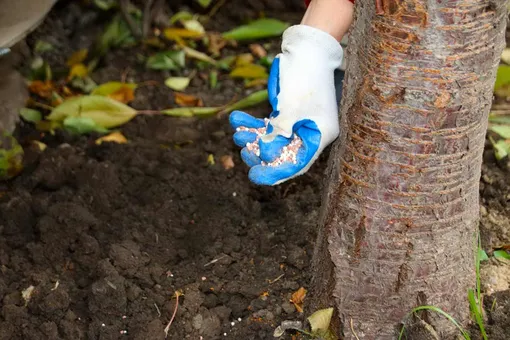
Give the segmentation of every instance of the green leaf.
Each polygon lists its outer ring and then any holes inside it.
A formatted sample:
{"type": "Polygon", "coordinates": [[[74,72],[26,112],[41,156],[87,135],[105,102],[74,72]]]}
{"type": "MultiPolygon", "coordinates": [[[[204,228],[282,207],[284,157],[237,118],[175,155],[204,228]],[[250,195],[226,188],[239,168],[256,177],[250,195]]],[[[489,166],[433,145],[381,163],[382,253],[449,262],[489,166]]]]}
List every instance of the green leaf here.
{"type": "Polygon", "coordinates": [[[127,23],[122,19],[120,15],[116,15],[107,27],[99,39],[97,48],[100,55],[104,55],[106,52],[112,48],[119,47],[128,44],[134,40],[132,33],[127,23]]]}
{"type": "Polygon", "coordinates": [[[171,116],[178,117],[183,117],[204,116],[213,115],[219,112],[222,108],[214,107],[180,107],[178,108],[174,108],[161,111],[161,113],[171,116]]]}
{"type": "Polygon", "coordinates": [[[29,122],[36,123],[42,120],[42,115],[40,111],[34,109],[28,108],[21,108],[20,111],[20,115],[24,120],[29,122]]]}
{"type": "Polygon", "coordinates": [[[500,259],[510,260],[510,254],[504,250],[497,250],[493,252],[494,257],[500,259]]]}
{"type": "Polygon", "coordinates": [[[212,70],[209,74],[209,81],[210,87],[211,89],[215,89],[217,87],[218,81],[218,73],[216,70],[212,70]]]}
{"type": "Polygon", "coordinates": [[[94,0],[94,4],[99,8],[106,11],[116,7],[117,3],[117,1],[115,0],[94,0]]]}
{"type": "Polygon", "coordinates": [[[328,308],[326,309],[322,309],[315,312],[307,318],[310,324],[312,333],[315,334],[318,332],[324,332],[328,330],[330,325],[334,309],[332,308],[328,308]]]}
{"type": "Polygon", "coordinates": [[[230,69],[231,65],[235,62],[237,57],[235,56],[228,56],[226,57],[221,59],[217,62],[217,66],[221,69],[227,70],[230,69]]]}
{"type": "Polygon", "coordinates": [[[488,340],[484,325],[483,318],[481,312],[481,308],[480,301],[477,301],[475,297],[474,291],[470,288],[468,291],[468,300],[470,305],[470,309],[473,316],[479,327],[481,333],[484,340],[488,340]]]}
{"type": "Polygon", "coordinates": [[[178,21],[185,20],[189,20],[193,18],[193,14],[187,11],[179,11],[170,18],[170,24],[173,25],[178,21]]]}
{"type": "Polygon", "coordinates": [[[0,180],[10,179],[20,173],[23,168],[23,161],[24,153],[23,149],[18,142],[12,135],[5,131],[0,133],[0,180]]]}
{"type": "Polygon", "coordinates": [[[87,96],[75,97],[68,99],[54,109],[47,118],[48,120],[55,121],[63,121],[68,117],[87,117],[92,119],[95,123],[97,125],[104,128],[110,128],[124,124],[136,116],[137,111],[130,107],[122,103],[105,96],[93,95],[89,95],[87,96]]]}
{"type": "Polygon", "coordinates": [[[181,49],[177,51],[169,51],[161,52],[151,56],[147,59],[146,66],[149,68],[159,70],[176,70],[185,66],[185,53],[181,49]]]}
{"type": "Polygon", "coordinates": [[[106,133],[108,130],[96,124],[96,123],[92,118],[88,117],[68,117],[64,119],[63,124],[64,128],[74,134],[84,134],[92,132],[106,133]]]}
{"type": "Polygon", "coordinates": [[[134,90],[138,87],[136,83],[126,83],[114,81],[112,81],[100,85],[94,89],[91,93],[92,95],[96,95],[107,96],[120,90],[126,87],[130,89],[134,90]]]}
{"type": "Polygon", "coordinates": [[[181,91],[185,90],[188,86],[189,84],[191,79],[186,77],[170,77],[165,80],[165,85],[171,89],[177,91],[181,91]]]}
{"type": "Polygon", "coordinates": [[[38,40],[35,45],[34,49],[34,53],[39,54],[50,51],[54,49],[54,46],[51,44],[47,42],[42,40],[38,40]]]}
{"type": "Polygon", "coordinates": [[[35,80],[50,81],[52,80],[52,71],[50,65],[39,56],[38,56],[34,58],[34,59],[31,63],[31,80],[35,80]]]}
{"type": "Polygon", "coordinates": [[[510,126],[510,115],[502,114],[491,113],[489,116],[489,122],[493,123],[504,124],[509,124],[510,126]]]}
{"type": "MultiPolygon", "coordinates": [[[[422,310],[429,310],[437,313],[443,316],[449,320],[460,332],[464,338],[466,340],[471,340],[470,336],[469,335],[459,323],[449,314],[445,312],[441,309],[438,307],[430,305],[422,305],[424,306],[419,306],[414,308],[408,315],[409,316],[410,316],[415,313],[422,310]]],[[[398,340],[401,340],[403,336],[405,328],[405,326],[403,326],[401,330],[399,335],[398,340]]]]}
{"type": "Polygon", "coordinates": [[[495,152],[495,156],[498,161],[506,157],[510,154],[510,143],[505,140],[500,140],[496,142],[495,143],[492,139],[491,142],[495,152]]]}
{"type": "Polygon", "coordinates": [[[212,1],[213,0],[197,0],[197,1],[202,8],[206,8],[209,7],[212,1]]]}
{"type": "Polygon", "coordinates": [[[229,105],[222,110],[224,112],[228,112],[236,110],[239,110],[254,106],[264,102],[268,100],[268,94],[267,90],[262,90],[253,93],[239,101],[230,105],[229,105]]]}
{"type": "Polygon", "coordinates": [[[71,82],[71,85],[75,88],[80,89],[85,93],[89,93],[94,90],[97,86],[97,85],[90,76],[86,76],[82,78],[75,77],[71,82]]]}
{"type": "Polygon", "coordinates": [[[480,262],[483,261],[485,261],[489,259],[488,255],[487,254],[483,249],[479,248],[478,251],[478,258],[480,262]]]}
{"type": "Polygon", "coordinates": [[[258,39],[281,36],[285,29],[289,27],[288,23],[277,20],[275,19],[266,18],[262,19],[256,20],[247,25],[241,26],[230,31],[224,33],[223,37],[227,39],[231,39],[239,41],[248,40],[258,39]]]}
{"type": "Polygon", "coordinates": [[[508,139],[510,139],[510,125],[492,125],[494,126],[490,126],[489,129],[490,130],[496,133],[503,138],[508,139]]]}

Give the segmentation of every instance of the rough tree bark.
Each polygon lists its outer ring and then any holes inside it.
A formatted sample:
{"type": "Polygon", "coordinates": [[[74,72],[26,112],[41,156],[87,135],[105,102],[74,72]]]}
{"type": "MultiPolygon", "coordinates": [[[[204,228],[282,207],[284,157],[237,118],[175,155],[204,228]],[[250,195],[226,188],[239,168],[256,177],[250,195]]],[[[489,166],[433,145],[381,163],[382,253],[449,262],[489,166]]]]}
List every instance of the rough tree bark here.
{"type": "MultiPolygon", "coordinates": [[[[504,35],[507,19],[506,1],[500,0],[381,0],[382,8],[377,12],[375,0],[356,0],[355,21],[350,33],[341,115],[342,135],[333,148],[330,158],[329,181],[325,190],[319,236],[314,256],[312,292],[314,308],[336,305],[335,328],[348,339],[396,339],[403,317],[415,306],[434,305],[449,313],[465,326],[469,321],[467,290],[475,286],[474,265],[479,207],[478,192],[483,148],[496,70],[504,44],[504,35]]],[[[455,332],[452,325],[434,313],[425,312],[419,316],[435,328],[441,339],[449,339],[455,332]]]]}

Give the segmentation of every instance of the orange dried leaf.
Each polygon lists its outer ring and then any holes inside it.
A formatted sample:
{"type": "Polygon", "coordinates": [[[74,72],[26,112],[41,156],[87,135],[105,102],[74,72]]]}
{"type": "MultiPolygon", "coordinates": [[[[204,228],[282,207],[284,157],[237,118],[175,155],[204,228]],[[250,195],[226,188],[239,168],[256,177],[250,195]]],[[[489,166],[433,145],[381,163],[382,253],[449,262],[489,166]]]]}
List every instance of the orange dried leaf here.
{"type": "Polygon", "coordinates": [[[108,95],[107,96],[115,100],[126,104],[134,100],[134,91],[133,87],[123,86],[116,91],[108,95]]]}
{"type": "Polygon", "coordinates": [[[77,64],[79,64],[83,62],[86,58],[88,54],[88,50],[86,49],[80,49],[72,54],[68,60],[67,62],[67,66],[71,67],[77,64]]]}
{"type": "Polygon", "coordinates": [[[306,295],[307,291],[305,288],[302,287],[292,294],[292,296],[290,302],[293,303],[296,309],[299,313],[302,313],[303,311],[303,305],[304,299],[306,295]]]}
{"type": "Polygon", "coordinates": [[[199,107],[203,106],[203,102],[200,98],[193,95],[187,94],[180,92],[176,92],[174,93],[175,97],[175,102],[180,106],[190,107],[193,106],[199,106],[199,107]]]}
{"type": "Polygon", "coordinates": [[[54,88],[53,84],[49,81],[45,81],[35,80],[30,83],[29,87],[29,91],[32,93],[44,98],[49,98],[52,96],[52,92],[54,88]]]}
{"type": "Polygon", "coordinates": [[[235,165],[233,160],[232,156],[228,155],[225,155],[220,158],[220,161],[224,169],[227,170],[234,168],[235,165]]]}
{"type": "Polygon", "coordinates": [[[123,144],[127,143],[127,140],[125,136],[120,132],[116,131],[109,134],[105,136],[98,138],[95,142],[96,145],[99,145],[104,142],[112,142],[114,143],[123,144]]]}
{"type": "Polygon", "coordinates": [[[250,44],[249,47],[253,55],[259,58],[263,58],[263,57],[267,56],[267,51],[259,44],[250,44]]]}

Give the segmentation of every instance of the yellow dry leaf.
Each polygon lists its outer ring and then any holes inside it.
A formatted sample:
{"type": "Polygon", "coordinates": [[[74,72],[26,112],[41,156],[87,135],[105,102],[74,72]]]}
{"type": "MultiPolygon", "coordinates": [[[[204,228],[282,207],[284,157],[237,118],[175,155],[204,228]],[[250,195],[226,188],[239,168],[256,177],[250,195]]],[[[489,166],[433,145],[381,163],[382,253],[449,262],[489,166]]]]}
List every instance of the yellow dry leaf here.
{"type": "Polygon", "coordinates": [[[254,64],[249,64],[247,65],[239,66],[235,68],[235,69],[231,71],[230,76],[235,78],[252,79],[267,79],[268,75],[266,68],[260,65],[254,64]]]}
{"type": "Polygon", "coordinates": [[[81,49],[73,53],[67,61],[67,66],[71,67],[77,64],[79,64],[83,62],[86,58],[88,54],[88,50],[86,49],[81,49]]]}
{"type": "Polygon", "coordinates": [[[166,28],[164,31],[164,35],[167,39],[171,40],[184,39],[197,39],[202,37],[203,33],[198,31],[182,28],[166,28]]]}
{"type": "Polygon", "coordinates": [[[268,80],[263,78],[258,78],[260,79],[255,79],[248,81],[245,85],[246,88],[249,88],[259,86],[267,85],[268,80]]]}
{"type": "Polygon", "coordinates": [[[306,295],[307,291],[305,288],[302,287],[292,294],[292,296],[290,302],[293,303],[296,309],[299,313],[302,313],[303,311],[303,305],[304,299],[306,295]]]}
{"type": "Polygon", "coordinates": [[[175,101],[179,106],[190,107],[194,106],[197,107],[201,107],[203,106],[203,102],[200,98],[193,95],[187,94],[180,92],[174,92],[175,97],[175,101]]]}
{"type": "Polygon", "coordinates": [[[116,131],[109,134],[105,136],[98,138],[95,142],[95,144],[99,145],[104,142],[111,142],[120,144],[124,144],[128,142],[125,136],[120,132],[116,131]]]}
{"type": "Polygon", "coordinates": [[[43,151],[47,148],[47,145],[39,141],[35,140],[33,140],[32,143],[38,150],[42,152],[43,151]]]}
{"type": "Polygon", "coordinates": [[[242,66],[252,64],[254,60],[254,59],[253,55],[249,53],[244,53],[246,54],[241,54],[236,57],[235,65],[238,67],[238,66],[242,66]]]}
{"type": "Polygon", "coordinates": [[[76,64],[74,64],[71,68],[69,74],[69,79],[72,79],[76,77],[81,78],[85,77],[88,73],[88,69],[87,68],[84,64],[80,63],[76,64]]]}
{"type": "Polygon", "coordinates": [[[207,158],[207,164],[211,165],[215,165],[214,155],[213,154],[209,154],[207,158]]]}
{"type": "Polygon", "coordinates": [[[232,156],[228,155],[225,155],[220,158],[220,161],[224,169],[227,170],[234,168],[235,164],[234,164],[232,156]]]}

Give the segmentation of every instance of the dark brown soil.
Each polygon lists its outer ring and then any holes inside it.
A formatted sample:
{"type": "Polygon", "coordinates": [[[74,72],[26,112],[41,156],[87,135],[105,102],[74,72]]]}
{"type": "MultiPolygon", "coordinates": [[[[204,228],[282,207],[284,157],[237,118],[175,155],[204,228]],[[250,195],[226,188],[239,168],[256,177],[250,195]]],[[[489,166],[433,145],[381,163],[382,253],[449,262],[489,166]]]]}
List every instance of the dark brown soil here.
{"type": "MultiPolygon", "coordinates": [[[[42,141],[49,146],[42,154],[27,148],[27,164],[22,175],[0,187],[0,340],[77,339],[165,339],[164,329],[176,308],[175,291],[183,290],[168,339],[271,339],[274,328],[283,320],[302,318],[288,301],[293,291],[309,285],[308,269],[315,236],[326,155],[304,176],[275,188],[256,187],[247,181],[247,169],[240,160],[226,116],[206,119],[177,119],[160,116],[140,116],[120,129],[130,143],[94,145],[95,136],[74,137],[61,133],[43,136],[42,141]],[[223,168],[219,159],[225,155],[232,155],[236,166],[228,171],[223,168]],[[34,289],[27,303],[20,294],[31,285],[34,289]],[[207,159],[212,154],[217,162],[209,165],[207,159]]],[[[56,8],[40,29],[29,38],[29,43],[43,37],[60,47],[58,53],[46,56],[54,65],[62,65],[71,52],[88,45],[97,25],[94,20],[79,29],[85,33],[83,37],[74,32],[77,17],[83,16],[76,5],[66,3],[56,8]]],[[[136,54],[146,52],[133,49],[112,52],[93,77],[98,83],[119,79],[128,66],[130,78],[137,82],[156,80],[161,83],[169,74],[149,71],[137,63],[136,54]]],[[[497,165],[488,151],[483,173],[493,179],[482,182],[483,204],[492,211],[509,215],[510,182],[507,164],[497,165]]],[[[196,76],[189,91],[202,97],[207,106],[222,104],[245,92],[242,85],[224,76],[219,89],[209,90],[206,81],[196,76]]],[[[508,291],[495,294],[498,308],[488,313],[490,339],[507,339],[510,332],[510,295],[508,291]]],[[[139,109],[159,109],[174,106],[171,91],[160,85],[140,88],[132,105],[139,109]]],[[[262,1],[234,1],[235,8],[223,8],[212,25],[224,30],[235,26],[241,18],[233,13],[249,16],[264,8],[262,1]]],[[[18,130],[23,145],[40,134],[22,122],[18,130]]],[[[297,22],[301,10],[296,3],[295,11],[284,16],[297,22]]],[[[267,113],[268,107],[262,106],[251,112],[267,113]]],[[[278,50],[278,41],[272,41],[272,48],[278,50]]],[[[490,310],[493,300],[485,299],[490,310]]],[[[246,46],[240,46],[238,52],[248,50],[246,46]]],[[[495,231],[492,240],[500,236],[495,231]]]]}

